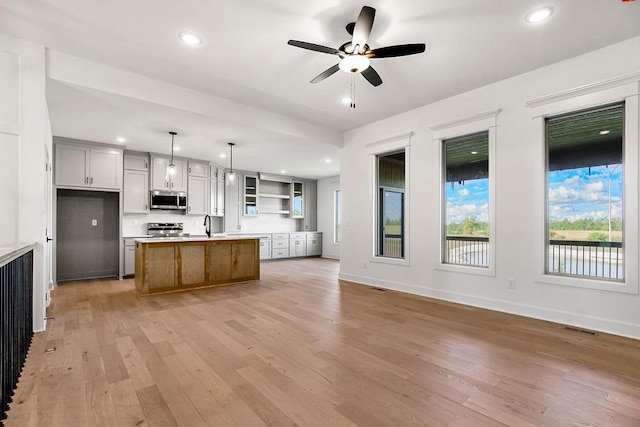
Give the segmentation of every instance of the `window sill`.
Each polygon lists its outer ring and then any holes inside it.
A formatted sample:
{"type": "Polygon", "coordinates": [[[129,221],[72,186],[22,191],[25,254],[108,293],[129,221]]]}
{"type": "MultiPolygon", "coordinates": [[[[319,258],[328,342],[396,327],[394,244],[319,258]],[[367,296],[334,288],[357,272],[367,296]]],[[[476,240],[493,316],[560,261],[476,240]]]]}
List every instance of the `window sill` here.
{"type": "Polygon", "coordinates": [[[369,262],[374,263],[387,264],[408,267],[410,266],[409,260],[407,258],[401,259],[397,258],[393,258],[374,256],[369,261],[369,262]]]}
{"type": "Polygon", "coordinates": [[[575,277],[568,277],[549,275],[542,275],[534,282],[538,284],[547,284],[564,286],[588,289],[631,294],[638,294],[638,287],[637,282],[634,287],[628,282],[623,282],[604,280],[590,279],[575,277]]]}
{"type": "Polygon", "coordinates": [[[495,277],[495,269],[493,266],[485,267],[468,266],[452,264],[447,264],[440,262],[435,268],[436,270],[454,272],[468,274],[495,277]]]}

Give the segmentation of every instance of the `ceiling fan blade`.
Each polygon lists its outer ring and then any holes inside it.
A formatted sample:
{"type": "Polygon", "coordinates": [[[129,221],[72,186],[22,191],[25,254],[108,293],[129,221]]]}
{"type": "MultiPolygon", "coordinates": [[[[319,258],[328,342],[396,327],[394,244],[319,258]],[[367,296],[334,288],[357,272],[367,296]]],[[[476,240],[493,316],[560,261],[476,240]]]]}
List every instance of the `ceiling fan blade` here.
{"type": "Polygon", "coordinates": [[[288,43],[290,45],[301,48],[318,52],[330,54],[341,54],[337,49],[320,45],[315,44],[296,40],[289,40],[288,43]]]}
{"type": "Polygon", "coordinates": [[[369,50],[364,54],[372,58],[384,58],[404,56],[422,53],[426,50],[425,44],[421,43],[419,44],[409,44],[390,46],[369,50]]]}
{"type": "Polygon", "coordinates": [[[317,76],[312,80],[311,79],[311,83],[318,83],[337,72],[339,70],[339,66],[340,65],[336,64],[323,72],[317,76]]]}
{"type": "Polygon", "coordinates": [[[370,83],[374,86],[376,87],[382,84],[382,81],[378,73],[370,66],[361,72],[362,76],[370,83]]]}
{"type": "Polygon", "coordinates": [[[352,43],[352,48],[358,46],[358,52],[363,53],[372,28],[376,11],[373,7],[364,6],[361,11],[357,19],[353,32],[352,43]]]}

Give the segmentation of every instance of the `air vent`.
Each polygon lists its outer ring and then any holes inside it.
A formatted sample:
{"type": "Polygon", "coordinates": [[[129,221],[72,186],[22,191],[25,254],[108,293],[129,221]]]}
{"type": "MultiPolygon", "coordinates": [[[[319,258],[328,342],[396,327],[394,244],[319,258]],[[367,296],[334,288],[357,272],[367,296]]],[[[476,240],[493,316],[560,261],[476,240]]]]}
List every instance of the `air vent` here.
{"type": "Polygon", "coordinates": [[[564,329],[569,331],[578,333],[585,334],[593,336],[597,336],[598,334],[596,331],[588,330],[574,327],[570,326],[565,326],[564,329]]]}

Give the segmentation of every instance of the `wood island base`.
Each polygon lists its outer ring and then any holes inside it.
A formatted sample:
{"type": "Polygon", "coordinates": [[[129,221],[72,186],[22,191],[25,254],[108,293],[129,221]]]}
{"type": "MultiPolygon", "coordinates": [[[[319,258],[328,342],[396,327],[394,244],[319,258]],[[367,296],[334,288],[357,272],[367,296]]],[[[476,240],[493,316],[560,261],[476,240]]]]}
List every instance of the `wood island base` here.
{"type": "Polygon", "coordinates": [[[260,279],[259,238],[222,238],[220,239],[183,239],[179,240],[137,239],[135,243],[135,286],[139,294],[144,295],[223,285],[260,279]]]}

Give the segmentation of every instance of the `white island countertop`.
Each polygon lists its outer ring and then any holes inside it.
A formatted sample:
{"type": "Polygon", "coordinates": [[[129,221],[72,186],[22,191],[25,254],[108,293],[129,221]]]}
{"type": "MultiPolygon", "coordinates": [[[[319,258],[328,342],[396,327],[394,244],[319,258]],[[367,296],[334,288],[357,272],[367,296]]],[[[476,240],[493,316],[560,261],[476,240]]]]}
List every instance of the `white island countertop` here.
{"type": "Polygon", "coordinates": [[[153,243],[176,242],[198,242],[209,241],[232,240],[241,240],[258,239],[258,237],[252,236],[218,234],[214,234],[210,237],[204,236],[172,237],[155,237],[151,238],[147,237],[143,238],[134,238],[134,241],[142,243],[153,243]]]}

